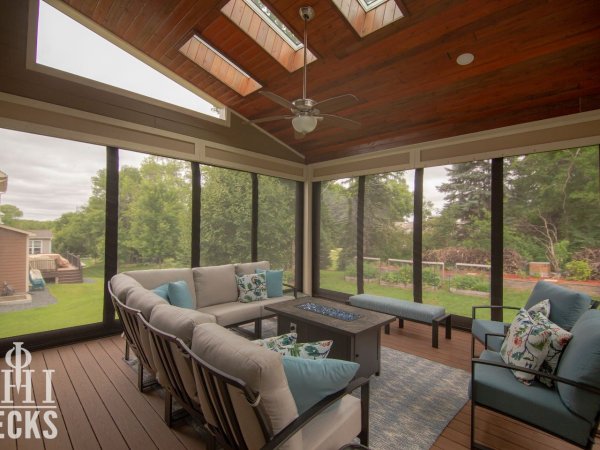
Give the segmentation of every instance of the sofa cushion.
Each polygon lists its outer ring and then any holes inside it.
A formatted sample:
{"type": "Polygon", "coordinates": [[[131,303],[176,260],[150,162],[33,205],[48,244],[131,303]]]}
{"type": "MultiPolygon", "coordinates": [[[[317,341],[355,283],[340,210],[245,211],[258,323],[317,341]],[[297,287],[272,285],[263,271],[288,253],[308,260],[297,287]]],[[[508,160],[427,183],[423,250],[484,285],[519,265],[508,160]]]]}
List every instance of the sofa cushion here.
{"type": "Polygon", "coordinates": [[[187,284],[187,286],[193,299],[196,299],[196,295],[194,283],[194,279],[192,275],[192,269],[186,268],[180,268],[176,269],[167,269],[145,270],[129,271],[125,273],[138,281],[141,285],[147,289],[153,289],[163,284],[175,281],[184,280],[187,284]]]}
{"type": "Polygon", "coordinates": [[[168,290],[169,292],[169,284],[171,283],[165,283],[151,290],[153,291],[153,292],[162,298],[168,301],[169,301],[168,290]]]}
{"type": "Polygon", "coordinates": [[[149,322],[154,327],[164,332],[175,336],[181,339],[188,347],[191,343],[194,327],[202,323],[215,323],[215,317],[196,310],[191,310],[167,304],[157,305],[152,311],[149,322]]]}
{"type": "Polygon", "coordinates": [[[274,298],[283,296],[283,270],[272,270],[256,269],[256,273],[264,273],[266,277],[267,293],[267,298],[274,298]]]}
{"type": "Polygon", "coordinates": [[[303,450],[337,450],[341,448],[361,432],[361,400],[348,394],[339,400],[324,411],[316,418],[308,423],[302,430],[303,450]]]}
{"type": "Polygon", "coordinates": [[[535,286],[524,309],[529,309],[534,305],[546,299],[550,299],[550,312],[549,319],[569,332],[581,315],[590,308],[591,300],[589,296],[546,281],[539,281],[535,286]]]}
{"type": "Polygon", "coordinates": [[[263,300],[257,303],[260,305],[260,317],[269,317],[275,314],[273,311],[266,310],[265,307],[274,304],[285,301],[293,300],[295,296],[291,295],[285,295],[280,297],[263,300]]]}
{"type": "Polygon", "coordinates": [[[178,281],[168,283],[168,300],[170,304],[178,307],[190,309],[194,309],[196,302],[194,298],[192,298],[186,282],[182,280],[178,281]]]}
{"type": "Polygon", "coordinates": [[[198,311],[215,316],[217,324],[224,326],[247,322],[260,318],[260,302],[243,303],[235,301],[235,302],[224,303],[197,309],[198,311]]]}
{"type": "MultiPolygon", "coordinates": [[[[551,330],[546,327],[545,323],[541,323],[535,318],[542,314],[536,313],[532,318],[525,309],[521,309],[511,324],[500,351],[501,356],[504,362],[517,366],[534,370],[538,370],[547,356],[550,342],[551,330]]],[[[524,383],[528,384],[535,378],[534,374],[513,370],[515,377],[524,383]]]]}
{"type": "Polygon", "coordinates": [[[196,298],[197,302],[196,309],[203,307],[229,302],[233,302],[237,300],[238,294],[235,276],[235,269],[233,264],[225,265],[201,267],[192,269],[196,292],[196,298]]]}
{"type": "MultiPolygon", "coordinates": [[[[281,355],[253,343],[216,324],[201,324],[196,327],[193,334],[192,351],[207,363],[231,376],[241,379],[255,392],[259,394],[265,413],[275,434],[277,433],[298,416],[296,405],[289,388],[281,360],[281,355]]],[[[249,423],[241,428],[247,441],[251,441],[249,446],[253,448],[263,446],[255,431],[260,427],[249,423]]],[[[250,417],[246,413],[251,407],[243,396],[232,394],[236,398],[240,397],[240,401],[235,404],[238,416],[250,417]]],[[[299,432],[283,448],[290,448],[299,449],[303,448],[299,432]]],[[[214,422],[214,418],[207,415],[206,420],[214,422]]]]}
{"type": "Polygon", "coordinates": [[[236,275],[236,280],[238,291],[238,300],[243,303],[253,302],[266,299],[267,297],[266,277],[265,273],[258,273],[256,274],[249,274],[240,276],[236,275]]]}
{"type": "Polygon", "coordinates": [[[346,387],[353,378],[360,367],[359,363],[334,359],[306,359],[289,356],[283,356],[282,362],[289,387],[300,415],[324,398],[346,387]]]}
{"type": "Polygon", "coordinates": [[[256,273],[256,269],[270,270],[270,265],[269,261],[260,261],[258,262],[240,263],[235,265],[235,272],[237,276],[256,273]]]}
{"type": "Polygon", "coordinates": [[[159,305],[168,305],[167,301],[156,294],[152,291],[141,287],[135,287],[129,291],[126,301],[126,305],[132,308],[140,310],[145,319],[149,321],[153,307],[159,305]]]}
{"type": "MultiPolygon", "coordinates": [[[[594,386],[600,389],[600,310],[588,310],[577,322],[572,330],[573,337],[564,351],[557,370],[557,375],[564,378],[594,386]]],[[[562,383],[558,383],[558,391],[562,400],[570,410],[582,416],[592,424],[600,408],[600,396],[576,388],[562,383]]]]}
{"type": "Polygon", "coordinates": [[[502,322],[495,321],[484,319],[474,319],[472,322],[472,333],[480,342],[485,343],[485,334],[501,334],[503,337],[495,336],[488,336],[487,341],[487,348],[493,351],[499,352],[504,340],[505,330],[505,326],[508,327],[509,325],[502,322]]]}
{"type": "Polygon", "coordinates": [[[126,303],[126,298],[130,290],[136,287],[141,287],[140,283],[131,277],[123,273],[116,275],[112,277],[110,283],[112,292],[121,302],[126,303]]]}
{"type": "MultiPolygon", "coordinates": [[[[529,387],[517,381],[508,369],[501,368],[479,364],[475,364],[473,375],[471,390],[475,390],[475,396],[477,403],[510,415],[524,421],[537,424],[549,431],[558,433],[584,446],[591,426],[584,420],[571,413],[566,406],[562,403],[556,390],[550,389],[535,380],[529,387]]],[[[499,353],[486,350],[480,354],[480,359],[494,362],[503,363],[499,353]]]]}

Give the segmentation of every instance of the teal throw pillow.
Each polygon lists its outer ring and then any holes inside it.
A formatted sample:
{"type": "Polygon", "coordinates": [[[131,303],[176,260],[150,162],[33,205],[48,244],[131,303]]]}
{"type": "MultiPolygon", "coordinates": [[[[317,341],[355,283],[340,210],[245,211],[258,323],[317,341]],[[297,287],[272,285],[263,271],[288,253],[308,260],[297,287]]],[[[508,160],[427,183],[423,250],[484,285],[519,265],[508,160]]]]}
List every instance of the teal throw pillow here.
{"type": "Polygon", "coordinates": [[[153,289],[152,291],[159,296],[164,299],[168,301],[168,293],[169,283],[165,283],[153,289]]]}
{"type": "Polygon", "coordinates": [[[279,297],[283,296],[283,270],[272,270],[256,269],[256,274],[263,273],[266,275],[267,293],[268,298],[279,297]]]}
{"type": "Polygon", "coordinates": [[[195,308],[195,303],[190,293],[186,282],[182,280],[181,281],[171,282],[168,285],[168,297],[169,301],[172,305],[184,308],[193,309],[195,308]]]}
{"type": "Polygon", "coordinates": [[[305,359],[288,356],[283,356],[282,361],[289,387],[296,404],[299,415],[324,398],[346,387],[349,382],[353,379],[360,366],[358,363],[333,359],[305,359]]]}

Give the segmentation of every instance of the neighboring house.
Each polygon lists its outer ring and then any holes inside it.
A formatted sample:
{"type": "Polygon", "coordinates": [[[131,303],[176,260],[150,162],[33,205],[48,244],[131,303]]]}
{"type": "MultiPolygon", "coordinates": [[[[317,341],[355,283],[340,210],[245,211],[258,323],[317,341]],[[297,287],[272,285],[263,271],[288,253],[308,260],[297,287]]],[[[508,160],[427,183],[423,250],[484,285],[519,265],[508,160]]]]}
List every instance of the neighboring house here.
{"type": "Polygon", "coordinates": [[[27,247],[28,249],[28,240],[30,233],[4,225],[0,225],[0,290],[6,281],[15,291],[18,294],[27,292],[28,288],[28,275],[29,265],[27,247]]]}
{"type": "Polygon", "coordinates": [[[52,253],[52,241],[53,235],[51,230],[28,230],[28,233],[30,233],[28,244],[28,254],[32,255],[39,254],[47,254],[52,253]]]}

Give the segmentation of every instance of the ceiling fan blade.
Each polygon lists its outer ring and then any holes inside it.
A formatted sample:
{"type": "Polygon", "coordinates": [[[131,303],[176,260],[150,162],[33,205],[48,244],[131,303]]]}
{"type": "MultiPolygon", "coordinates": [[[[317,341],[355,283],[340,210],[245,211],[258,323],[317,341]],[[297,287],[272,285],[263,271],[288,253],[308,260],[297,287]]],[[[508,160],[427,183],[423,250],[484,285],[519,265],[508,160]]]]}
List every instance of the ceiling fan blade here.
{"type": "Polygon", "coordinates": [[[272,92],[268,91],[260,91],[258,92],[272,101],[288,109],[289,109],[293,108],[293,104],[289,101],[272,92]]]}
{"type": "Polygon", "coordinates": [[[302,139],[307,135],[304,133],[300,133],[294,130],[294,135],[295,139],[300,140],[298,139],[302,139]]]}
{"type": "Polygon", "coordinates": [[[339,96],[330,98],[317,103],[315,106],[320,112],[329,113],[337,111],[354,105],[360,101],[355,95],[351,94],[346,94],[339,96]]]}
{"type": "Polygon", "coordinates": [[[254,119],[256,120],[251,120],[250,122],[255,124],[260,123],[278,120],[282,120],[286,119],[288,120],[293,118],[295,116],[286,116],[283,115],[279,116],[271,116],[262,118],[254,119]]]}
{"type": "Polygon", "coordinates": [[[359,122],[339,116],[335,115],[327,114],[319,114],[324,118],[323,123],[331,126],[335,126],[351,130],[356,130],[361,128],[361,124],[359,122]]]}

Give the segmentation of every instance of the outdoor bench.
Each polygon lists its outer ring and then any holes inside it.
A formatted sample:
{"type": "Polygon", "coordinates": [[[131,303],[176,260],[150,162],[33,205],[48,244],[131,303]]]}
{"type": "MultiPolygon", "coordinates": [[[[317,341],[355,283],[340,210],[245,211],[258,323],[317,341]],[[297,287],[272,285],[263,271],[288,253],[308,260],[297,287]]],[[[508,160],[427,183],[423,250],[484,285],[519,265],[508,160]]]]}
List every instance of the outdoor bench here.
{"type": "MultiPolygon", "coordinates": [[[[354,306],[384,313],[396,316],[399,320],[399,327],[402,328],[404,324],[404,320],[420,323],[428,324],[432,326],[432,346],[438,349],[438,330],[440,323],[444,323],[446,334],[446,339],[451,339],[451,315],[446,313],[445,308],[440,306],[424,304],[405,300],[367,294],[360,294],[349,297],[348,303],[354,306]]],[[[386,335],[390,332],[389,323],[385,328],[386,335]]]]}

